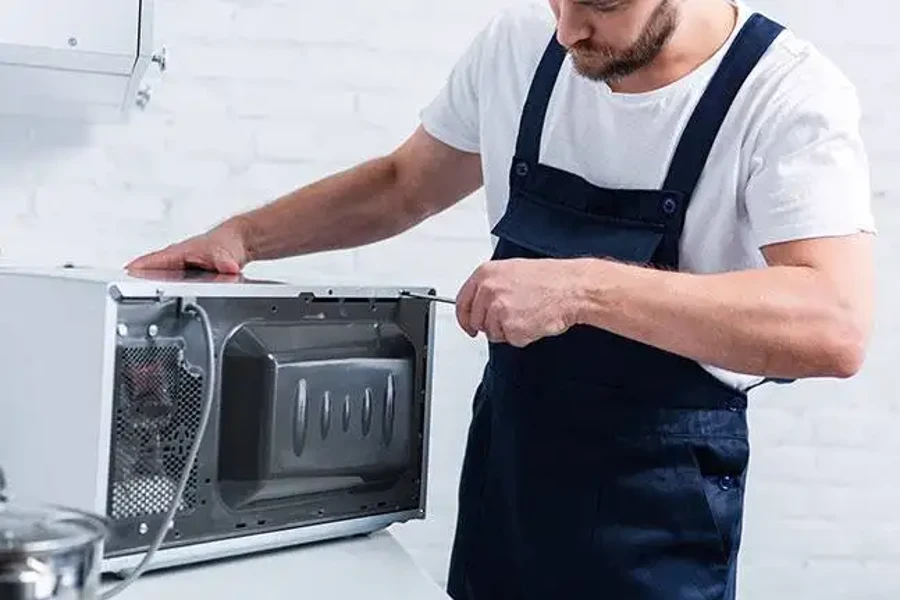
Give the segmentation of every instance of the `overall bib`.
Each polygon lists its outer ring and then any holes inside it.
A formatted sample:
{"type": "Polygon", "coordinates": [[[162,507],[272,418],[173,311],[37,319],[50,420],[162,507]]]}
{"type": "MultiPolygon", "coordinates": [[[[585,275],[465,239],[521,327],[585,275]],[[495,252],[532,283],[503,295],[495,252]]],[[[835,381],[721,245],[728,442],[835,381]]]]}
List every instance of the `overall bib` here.
{"type": "MultiPolygon", "coordinates": [[[[544,339],[523,349],[492,343],[483,378],[476,393],[459,494],[459,515],[447,590],[455,600],[732,600],[735,596],[736,567],[741,535],[745,476],[748,460],[747,393],[727,386],[695,362],[593,327],[578,326],[559,336],[544,339]]],[[[510,173],[510,197],[507,211],[493,230],[499,241],[492,259],[602,257],[667,269],[678,269],[680,238],[688,206],[721,125],[744,81],[783,27],[757,14],[750,18],[727,53],[686,127],[661,190],[608,189],[595,186],[578,176],[540,163],[539,150],[546,111],[566,51],[552,38],[542,57],[525,103],[510,173]]]]}

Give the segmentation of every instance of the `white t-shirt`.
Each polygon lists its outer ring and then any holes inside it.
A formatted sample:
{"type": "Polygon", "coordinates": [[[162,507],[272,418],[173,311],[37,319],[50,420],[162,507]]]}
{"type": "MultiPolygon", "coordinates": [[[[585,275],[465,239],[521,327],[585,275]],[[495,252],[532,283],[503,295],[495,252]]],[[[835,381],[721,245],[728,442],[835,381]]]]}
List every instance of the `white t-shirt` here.
{"type": "MultiPolygon", "coordinates": [[[[806,41],[786,30],[775,42],[740,91],[723,125],[688,210],[681,245],[681,270],[696,273],[715,273],[765,266],[760,246],[790,240],[874,231],[868,163],[859,130],[860,109],[855,88],[834,65],[806,41]]],[[[730,39],[710,60],[684,78],[664,88],[640,94],[614,94],[606,84],[589,81],[574,71],[569,56],[563,64],[546,116],[540,160],[603,187],[660,188],[687,120],[732,41],[752,11],[739,2],[739,21],[730,39]]],[[[504,213],[509,195],[508,178],[523,106],[538,63],[555,28],[555,20],[545,3],[519,5],[500,14],[480,33],[456,65],[441,92],[420,114],[425,130],[448,145],[481,155],[489,223],[492,228],[504,213]]],[[[705,367],[728,384],[743,389],[761,380],[756,377],[705,367]]]]}

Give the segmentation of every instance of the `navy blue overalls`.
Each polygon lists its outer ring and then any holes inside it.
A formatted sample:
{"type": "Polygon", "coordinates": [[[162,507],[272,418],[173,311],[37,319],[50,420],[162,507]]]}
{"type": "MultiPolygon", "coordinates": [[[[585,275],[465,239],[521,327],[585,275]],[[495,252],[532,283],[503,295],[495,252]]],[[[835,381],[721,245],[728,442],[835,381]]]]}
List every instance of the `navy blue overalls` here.
{"type": "MultiPolygon", "coordinates": [[[[695,362],[593,327],[578,326],[559,336],[544,339],[525,348],[492,343],[483,378],[476,393],[460,488],[459,517],[447,590],[455,600],[729,600],[735,597],[736,565],[741,536],[745,474],[749,458],[746,393],[726,385],[695,362]]],[[[679,244],[687,208],[722,122],[744,81],[783,27],[759,15],[751,16],[728,51],[686,127],[662,190],[606,189],[592,185],[578,176],[540,163],[539,148],[547,108],[566,51],[552,38],[539,64],[524,106],[511,172],[509,208],[492,231],[499,238],[493,259],[599,257],[670,269],[679,267],[679,244]]]]}

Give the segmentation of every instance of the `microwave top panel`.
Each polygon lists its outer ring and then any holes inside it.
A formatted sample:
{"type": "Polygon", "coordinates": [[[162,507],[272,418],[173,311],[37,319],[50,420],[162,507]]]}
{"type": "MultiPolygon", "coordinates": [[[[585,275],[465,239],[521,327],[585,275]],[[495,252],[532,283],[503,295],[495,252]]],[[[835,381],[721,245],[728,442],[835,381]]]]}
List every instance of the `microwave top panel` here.
{"type": "Polygon", "coordinates": [[[105,285],[113,299],[154,298],[194,296],[215,297],[269,297],[278,298],[291,297],[391,299],[400,297],[405,293],[432,295],[436,293],[433,288],[419,285],[342,286],[306,285],[299,281],[255,279],[242,274],[223,274],[200,270],[144,271],[131,271],[66,265],[59,267],[49,267],[5,266],[0,269],[0,276],[20,276],[71,280],[105,285]]]}

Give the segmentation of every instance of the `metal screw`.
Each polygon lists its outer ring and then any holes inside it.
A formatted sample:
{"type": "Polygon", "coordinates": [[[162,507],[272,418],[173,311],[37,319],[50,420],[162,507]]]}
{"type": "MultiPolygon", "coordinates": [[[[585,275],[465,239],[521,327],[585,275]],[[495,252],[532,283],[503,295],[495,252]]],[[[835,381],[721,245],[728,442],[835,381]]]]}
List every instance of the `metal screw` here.
{"type": "Polygon", "coordinates": [[[150,87],[146,86],[138,90],[136,97],[136,103],[139,108],[144,109],[150,101],[152,92],[150,87]]]}
{"type": "Polygon", "coordinates": [[[139,527],[139,531],[141,535],[145,535],[148,531],[148,527],[146,523],[141,523],[139,527]]]}
{"type": "Polygon", "coordinates": [[[153,338],[157,336],[158,332],[158,326],[155,324],[151,324],[148,328],[147,333],[149,337],[153,338]]]}
{"type": "Polygon", "coordinates": [[[129,332],[127,324],[121,323],[117,325],[117,332],[119,336],[123,337],[127,336],[129,332]]]}
{"type": "Polygon", "coordinates": [[[75,47],[78,45],[78,41],[76,37],[73,36],[68,38],[68,45],[71,47],[75,47]]]}
{"type": "Polygon", "coordinates": [[[151,61],[159,65],[160,72],[166,71],[167,67],[167,47],[162,47],[160,51],[152,56],[151,61]]]}

